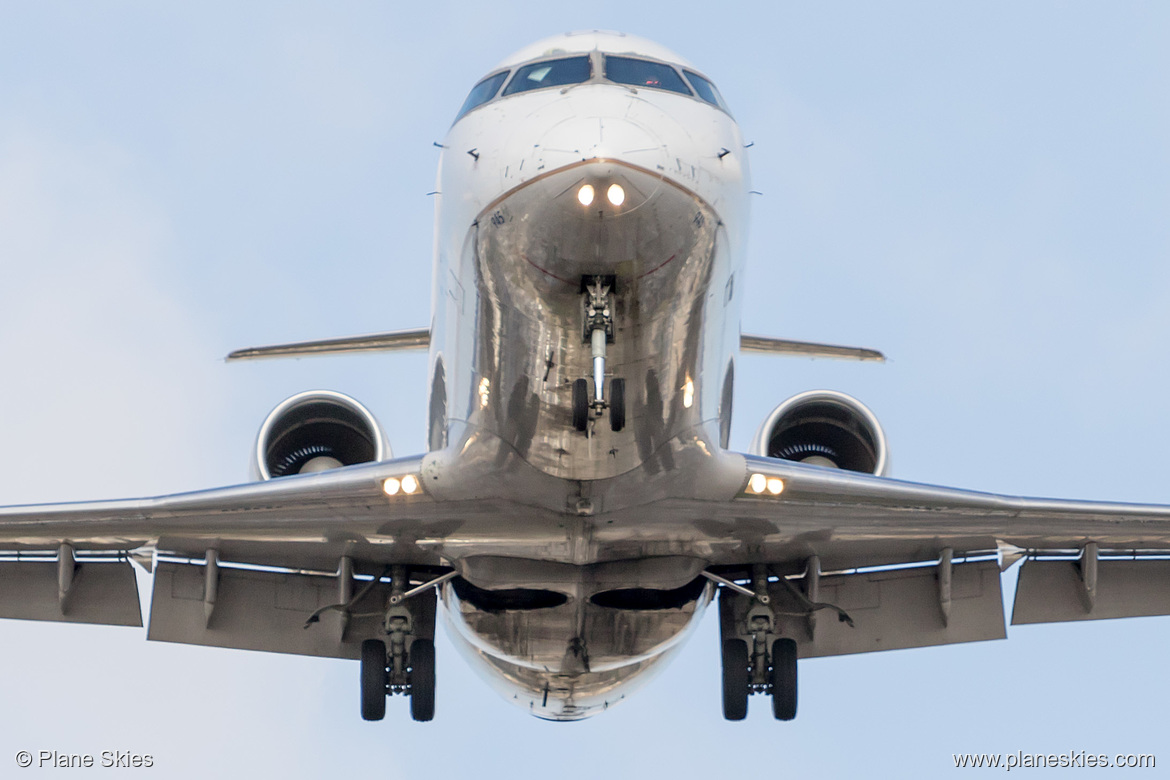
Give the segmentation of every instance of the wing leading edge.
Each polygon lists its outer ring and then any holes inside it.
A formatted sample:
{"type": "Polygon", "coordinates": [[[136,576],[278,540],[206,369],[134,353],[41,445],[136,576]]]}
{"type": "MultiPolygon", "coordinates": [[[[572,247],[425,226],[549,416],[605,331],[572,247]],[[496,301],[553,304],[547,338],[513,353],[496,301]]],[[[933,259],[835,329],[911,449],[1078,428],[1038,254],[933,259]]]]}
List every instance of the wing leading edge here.
{"type": "MultiPolygon", "coordinates": [[[[318,356],[365,352],[384,352],[428,349],[430,342],[430,328],[414,329],[246,348],[231,352],[227,357],[228,361],[266,358],[318,356]]],[[[740,350],[747,352],[817,358],[831,358],[881,362],[885,360],[883,353],[872,349],[807,342],[756,335],[742,334],[740,340],[740,350]]]]}
{"type": "MultiPolygon", "coordinates": [[[[1170,614],[1170,506],[1011,497],[917,484],[745,455],[746,472],[783,481],[779,494],[743,492],[708,521],[738,534],[743,545],[723,547],[711,560],[717,569],[746,581],[764,565],[768,592],[782,634],[796,637],[802,656],[808,657],[999,638],[1005,636],[999,570],[1023,558],[1013,611],[1013,624],[1022,624],[1170,614]],[[833,619],[838,609],[849,621],[833,619]]],[[[744,630],[753,599],[726,589],[720,612],[725,631],[744,630]]]]}
{"type": "MultiPolygon", "coordinates": [[[[356,586],[367,584],[350,612],[384,600],[390,588],[385,561],[407,564],[422,574],[439,568],[438,556],[413,542],[435,535],[432,500],[421,489],[417,495],[389,497],[381,489],[386,478],[421,473],[421,456],[299,477],[146,499],[5,507],[0,510],[0,617],[142,627],[137,586],[131,559],[154,568],[150,639],[338,657],[357,657],[361,639],[379,636],[380,621],[327,615],[322,628],[304,630],[306,618],[319,608],[350,601],[356,586]]],[[[425,609],[420,612],[420,631],[433,630],[433,607],[427,626],[425,609]]]]}
{"type": "MultiPolygon", "coordinates": [[[[918,484],[728,452],[711,460],[727,479],[690,479],[686,484],[740,484],[739,492],[664,495],[565,524],[563,513],[484,492],[451,500],[427,487],[414,496],[387,496],[382,488],[387,477],[428,473],[428,455],[264,482],[146,499],[0,508],[0,574],[9,585],[0,596],[0,617],[141,625],[131,561],[141,549],[159,552],[149,636],[170,641],[353,658],[361,638],[377,633],[376,622],[327,617],[325,627],[303,628],[308,614],[345,602],[367,583],[369,603],[385,601],[388,566],[409,566],[415,584],[477,555],[547,561],[570,549],[579,564],[674,556],[743,582],[764,567],[769,595],[790,635],[801,637],[801,655],[829,655],[1003,637],[999,563],[1026,558],[1017,589],[1014,624],[1170,613],[1170,507],[1012,497],[918,484]],[[779,495],[752,495],[747,486],[752,473],[783,481],[779,495]],[[853,625],[832,618],[839,611],[848,615],[853,625]]],[[[742,620],[752,600],[725,588],[726,620],[742,620]]]]}

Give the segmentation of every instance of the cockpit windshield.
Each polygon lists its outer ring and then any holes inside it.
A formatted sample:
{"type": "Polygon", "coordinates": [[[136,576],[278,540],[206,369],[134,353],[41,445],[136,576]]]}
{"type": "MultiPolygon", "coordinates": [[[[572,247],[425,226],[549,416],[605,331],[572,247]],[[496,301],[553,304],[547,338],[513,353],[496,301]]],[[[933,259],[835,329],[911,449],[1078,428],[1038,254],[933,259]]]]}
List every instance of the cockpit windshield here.
{"type": "Polygon", "coordinates": [[[680,69],[667,63],[633,57],[593,53],[553,59],[545,59],[523,65],[510,73],[506,70],[492,74],[478,82],[468,96],[456,117],[456,121],[475,109],[503,97],[534,90],[605,81],[631,87],[670,91],[700,100],[729,113],[721,95],[708,79],[688,69],[680,69]],[[603,73],[594,74],[594,62],[601,66],[603,73]]]}
{"type": "Polygon", "coordinates": [[[469,111],[491,100],[496,94],[509,73],[505,71],[490,76],[479,82],[471,91],[456,117],[456,121],[469,111]]]}
{"type": "Polygon", "coordinates": [[[536,89],[577,84],[588,81],[591,77],[591,67],[589,55],[584,55],[555,60],[549,60],[533,63],[519,68],[505,89],[503,95],[509,95],[536,89]]]}
{"type": "Polygon", "coordinates": [[[605,56],[605,75],[609,80],[620,84],[666,90],[688,95],[692,93],[676,70],[665,64],[627,57],[605,56]]]}
{"type": "Polygon", "coordinates": [[[686,69],[684,72],[701,99],[726,111],[728,111],[727,107],[720,94],[712,82],[696,73],[686,69]]]}

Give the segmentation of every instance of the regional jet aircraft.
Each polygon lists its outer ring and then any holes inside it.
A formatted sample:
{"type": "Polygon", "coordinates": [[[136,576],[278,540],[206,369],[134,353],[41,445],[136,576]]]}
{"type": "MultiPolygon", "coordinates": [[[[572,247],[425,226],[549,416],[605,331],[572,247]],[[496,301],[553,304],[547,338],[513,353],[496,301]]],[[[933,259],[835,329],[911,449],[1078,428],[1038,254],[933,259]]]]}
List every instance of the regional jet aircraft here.
{"type": "Polygon", "coordinates": [[[394,459],[377,420],[357,400],[329,391],[302,392],[279,404],[261,426],[253,457],[255,482],[156,498],[0,508],[0,617],[142,626],[134,563],[154,573],[148,638],[169,642],[359,659],[361,715],[382,719],[388,695],[405,694],[417,721],[434,717],[436,614],[441,610],[461,651],[508,699],[543,719],[579,720],[619,703],[681,647],[709,602],[718,599],[725,718],[744,719],[750,694],[765,694],[781,721],[796,714],[798,659],[1003,638],[1000,569],[1023,559],[1012,619],[1018,624],[1170,613],[1170,507],[1006,497],[891,480],[882,426],[862,403],[841,393],[813,390],[783,401],[762,423],[748,453],[728,451],[737,352],[762,352],[881,360],[881,353],[740,334],[749,182],[747,147],[713,80],[668,49],[633,36],[586,32],[541,41],[504,60],[473,87],[441,146],[431,320],[425,329],[242,350],[232,359],[400,349],[429,349],[428,452],[394,459]]]}

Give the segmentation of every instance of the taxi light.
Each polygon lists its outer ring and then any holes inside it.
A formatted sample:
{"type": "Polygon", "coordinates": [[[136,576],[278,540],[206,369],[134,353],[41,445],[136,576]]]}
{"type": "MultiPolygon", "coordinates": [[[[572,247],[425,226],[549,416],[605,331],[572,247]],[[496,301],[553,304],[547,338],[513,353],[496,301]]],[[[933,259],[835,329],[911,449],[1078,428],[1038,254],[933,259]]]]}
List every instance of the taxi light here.
{"type": "Polygon", "coordinates": [[[766,486],[769,493],[773,495],[778,495],[784,490],[784,484],[782,480],[776,477],[768,478],[766,486]]]}
{"type": "Polygon", "coordinates": [[[588,206],[594,201],[594,189],[592,185],[586,184],[579,189],[576,197],[583,206],[588,206]]]}
{"type": "Polygon", "coordinates": [[[398,494],[401,488],[401,483],[399,479],[392,477],[385,480],[383,486],[383,490],[386,495],[391,496],[398,494]]]}
{"type": "Polygon", "coordinates": [[[767,484],[767,478],[762,474],[757,473],[750,476],[748,483],[748,492],[757,494],[762,493],[766,490],[767,484]]]}
{"type": "Polygon", "coordinates": [[[490,380],[486,377],[481,379],[478,390],[480,405],[480,409],[485,408],[488,406],[490,398],[490,380]]]}
{"type": "Polygon", "coordinates": [[[419,490],[420,486],[418,479],[412,475],[407,475],[402,478],[401,485],[403,492],[407,494],[413,494],[419,490]]]}
{"type": "Polygon", "coordinates": [[[624,202],[625,196],[624,189],[619,185],[615,183],[610,186],[607,191],[607,197],[610,203],[615,206],[619,206],[624,202]]]}

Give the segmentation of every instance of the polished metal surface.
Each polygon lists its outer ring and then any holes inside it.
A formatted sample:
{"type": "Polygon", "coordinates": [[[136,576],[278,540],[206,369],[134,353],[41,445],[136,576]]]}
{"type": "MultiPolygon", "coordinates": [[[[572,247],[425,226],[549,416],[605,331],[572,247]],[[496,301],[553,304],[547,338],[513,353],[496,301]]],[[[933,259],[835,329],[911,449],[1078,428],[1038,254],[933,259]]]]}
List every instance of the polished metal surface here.
{"type": "MultiPolygon", "coordinates": [[[[819,555],[826,570],[932,560],[948,545],[958,552],[997,549],[996,539],[1030,551],[1076,551],[1088,540],[1097,540],[1102,553],[1170,551],[1170,509],[1164,506],[1011,497],[932,486],[752,456],[731,455],[710,461],[706,469],[679,450],[676,469],[642,481],[636,473],[595,485],[597,513],[582,517],[564,508],[577,494],[571,487],[543,500],[561,504],[560,510],[493,494],[514,491],[518,480],[476,481],[461,473],[433,472],[432,459],[410,458],[264,482],[156,498],[0,508],[0,546],[9,551],[55,550],[67,538],[78,551],[100,549],[133,550],[146,544],[203,554],[211,540],[223,559],[311,568],[315,560],[331,569],[347,549],[356,560],[437,564],[479,554],[581,564],[678,554],[725,566],[761,560],[780,565],[819,555]],[[428,494],[391,501],[380,490],[385,476],[421,467],[428,494]],[[787,486],[780,498],[748,497],[742,492],[748,473],[781,477],[787,486]]],[[[526,484],[542,486],[546,477],[534,473],[526,484]]]]}
{"type": "Polygon", "coordinates": [[[568,720],[583,718],[616,703],[627,695],[629,684],[659,666],[667,651],[679,643],[705,610],[715,590],[708,583],[697,598],[678,608],[631,610],[599,606],[590,602],[580,590],[563,605],[544,609],[487,611],[460,599],[451,583],[443,588],[443,600],[449,620],[465,654],[485,664],[509,686],[513,703],[547,719],[568,720]],[[515,695],[518,688],[524,695],[515,695]]]}
{"type": "Polygon", "coordinates": [[[485,210],[476,220],[459,275],[475,298],[474,329],[444,350],[451,362],[469,373],[455,384],[474,389],[467,398],[450,400],[450,412],[465,419],[464,438],[484,431],[499,438],[502,459],[512,452],[544,473],[573,480],[595,480],[630,471],[646,461],[670,439],[700,422],[700,405],[683,403],[682,389],[699,378],[702,350],[720,350],[723,344],[707,342],[710,319],[723,325],[724,307],[710,305],[706,291],[725,282],[730,264],[717,253],[718,214],[694,195],[652,172],[614,161],[595,160],[559,169],[518,187],[485,210]],[[592,376],[592,348],[582,335],[584,308],[583,278],[614,277],[614,338],[606,350],[606,374],[626,379],[629,426],[617,433],[610,430],[604,418],[595,420],[587,437],[572,426],[571,390],[574,380],[592,376]],[[584,207],[577,199],[579,187],[592,183],[599,192],[616,182],[629,194],[621,209],[606,204],[584,207]]]}

